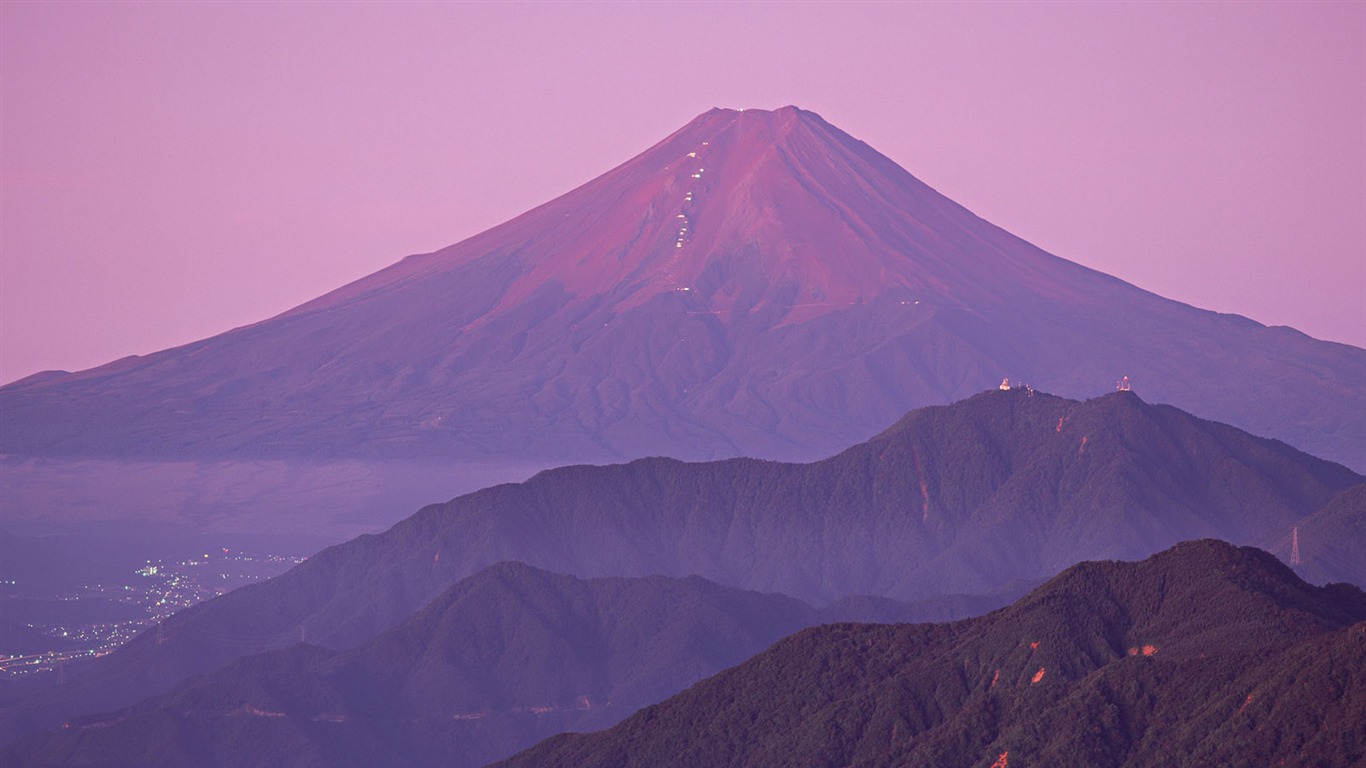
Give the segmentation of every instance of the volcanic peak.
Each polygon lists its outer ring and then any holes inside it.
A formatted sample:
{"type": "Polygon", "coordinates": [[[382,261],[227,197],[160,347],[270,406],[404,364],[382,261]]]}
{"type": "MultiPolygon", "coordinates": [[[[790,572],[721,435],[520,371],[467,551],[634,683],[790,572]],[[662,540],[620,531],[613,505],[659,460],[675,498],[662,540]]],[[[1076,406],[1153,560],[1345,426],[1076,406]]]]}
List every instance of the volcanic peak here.
{"type": "Polygon", "coordinates": [[[877,152],[810,113],[791,107],[773,111],[711,110],[619,167],[513,220],[440,251],[412,257],[275,318],[179,348],[78,373],[35,378],[0,390],[6,418],[0,445],[20,455],[475,457],[554,463],[661,455],[696,458],[744,455],[808,460],[849,447],[915,407],[960,400],[1008,372],[1067,396],[1087,396],[1125,372],[1159,400],[1362,467],[1364,352],[1175,303],[1039,250],[957,206],[877,152]]]}
{"type": "Polygon", "coordinates": [[[424,277],[478,266],[504,276],[503,288],[491,311],[472,321],[472,328],[535,300],[603,305],[616,315],[654,300],[682,300],[690,311],[734,319],[768,307],[790,323],[886,297],[908,302],[932,296],[957,302],[984,295],[1003,296],[1017,291],[1021,280],[1058,259],[1028,248],[1027,259],[1041,264],[1009,264],[1019,257],[964,233],[981,226],[975,216],[938,194],[882,155],[808,111],[789,106],[774,111],[712,109],[635,158],[564,195],[484,233],[434,253],[413,257],[287,313],[300,314],[403,288],[424,277]]]}

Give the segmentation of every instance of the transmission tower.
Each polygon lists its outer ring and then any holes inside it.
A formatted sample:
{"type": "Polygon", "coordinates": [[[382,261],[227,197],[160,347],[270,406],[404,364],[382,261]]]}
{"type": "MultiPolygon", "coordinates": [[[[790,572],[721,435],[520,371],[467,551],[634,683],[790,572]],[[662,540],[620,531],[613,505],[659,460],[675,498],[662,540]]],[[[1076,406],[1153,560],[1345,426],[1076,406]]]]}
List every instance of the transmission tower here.
{"type": "Polygon", "coordinates": [[[1298,527],[1292,527],[1292,537],[1290,559],[1290,566],[1299,566],[1302,562],[1299,548],[1298,535],[1298,527]]]}

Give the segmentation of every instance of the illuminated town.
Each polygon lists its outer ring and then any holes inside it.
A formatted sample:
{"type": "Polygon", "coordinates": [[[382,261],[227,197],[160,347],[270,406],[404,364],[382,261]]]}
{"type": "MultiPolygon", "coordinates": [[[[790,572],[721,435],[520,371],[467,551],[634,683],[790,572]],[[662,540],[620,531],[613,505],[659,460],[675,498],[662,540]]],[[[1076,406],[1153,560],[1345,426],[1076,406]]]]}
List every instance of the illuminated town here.
{"type": "MultiPolygon", "coordinates": [[[[51,639],[52,650],[23,653],[0,651],[0,672],[12,676],[51,671],[61,674],[64,663],[98,657],[109,653],[178,611],[245,585],[270,578],[287,570],[305,559],[297,556],[263,555],[222,548],[198,556],[172,560],[148,561],[118,583],[88,585],[75,590],[51,596],[52,601],[98,601],[114,605],[116,616],[106,616],[104,621],[30,622],[24,626],[51,639]]],[[[18,585],[12,580],[4,580],[0,587],[9,592],[18,585]]]]}

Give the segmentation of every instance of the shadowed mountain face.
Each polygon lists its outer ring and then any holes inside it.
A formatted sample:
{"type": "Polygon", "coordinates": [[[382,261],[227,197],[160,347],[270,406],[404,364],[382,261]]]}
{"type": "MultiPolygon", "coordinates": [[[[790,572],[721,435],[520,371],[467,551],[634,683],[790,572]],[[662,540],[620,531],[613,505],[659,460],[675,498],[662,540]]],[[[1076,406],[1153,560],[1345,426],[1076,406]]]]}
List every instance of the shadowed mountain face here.
{"type": "Polygon", "coordinates": [[[1346,585],[1312,588],[1265,552],[1212,541],[1188,542],[1141,563],[1086,563],[1070,569],[1009,608],[978,619],[944,625],[836,625],[805,630],[748,661],[656,706],[648,707],[604,734],[558,736],[497,766],[501,768],[727,766],[884,766],[917,765],[1020,766],[1359,765],[1366,757],[1366,594],[1346,585]]]}
{"type": "Polygon", "coordinates": [[[1313,583],[1347,582],[1366,587],[1366,483],[1344,491],[1317,512],[1302,521],[1292,530],[1281,530],[1259,539],[1255,544],[1280,555],[1303,578],[1313,583]]]}
{"type": "Polygon", "coordinates": [[[186,346],[74,374],[42,374],[0,389],[0,452],[58,457],[397,459],[402,458],[563,462],[657,455],[706,458],[740,455],[809,461],[864,439],[912,407],[956,401],[1008,375],[1067,396],[1093,396],[1127,373],[1146,395],[1363,469],[1366,461],[1366,351],[1175,303],[1041,251],[974,216],[815,114],[790,107],[774,111],[711,110],[624,165],[518,218],[438,252],[416,256],[269,320],[186,346]]]}
{"type": "Polygon", "coordinates": [[[853,594],[909,600],[956,594],[982,594],[1051,575],[1081,559],[1142,557],[1184,539],[1211,535],[1244,543],[1291,527],[1363,479],[1348,469],[1169,407],[1149,405],[1127,391],[1080,403],[1022,389],[988,392],[954,405],[916,410],[872,440],[812,465],[739,460],[692,464],[659,458],[606,467],[577,466],[543,472],[525,483],[493,487],[423,510],[387,531],[330,548],[283,575],[181,612],[163,624],[160,640],[146,634],[39,699],[28,699],[1,722],[9,734],[50,726],[69,714],[113,709],[253,652],[309,641],[340,649],[356,646],[397,624],[455,582],[501,560],[514,560],[580,577],[696,574],[728,586],[789,595],[821,605],[853,594]]]}

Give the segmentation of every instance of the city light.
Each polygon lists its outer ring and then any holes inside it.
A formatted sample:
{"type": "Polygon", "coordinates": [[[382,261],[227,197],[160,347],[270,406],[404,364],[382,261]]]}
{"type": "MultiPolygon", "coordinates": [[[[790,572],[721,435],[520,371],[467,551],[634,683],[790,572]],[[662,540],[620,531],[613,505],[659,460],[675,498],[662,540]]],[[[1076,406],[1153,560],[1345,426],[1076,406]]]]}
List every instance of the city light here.
{"type": "MultiPolygon", "coordinates": [[[[126,583],[86,585],[73,592],[42,594],[26,589],[25,596],[57,601],[75,601],[99,598],[140,608],[144,615],[135,619],[75,625],[29,623],[25,625],[54,640],[53,650],[29,654],[0,653],[0,675],[12,676],[57,670],[65,662],[98,657],[109,653],[183,609],[250,583],[267,579],[284,572],[306,559],[298,556],[258,555],[223,548],[217,557],[206,554],[177,561],[147,561],[143,567],[130,571],[126,583]]],[[[15,580],[0,580],[0,587],[16,587],[15,580]]]]}

